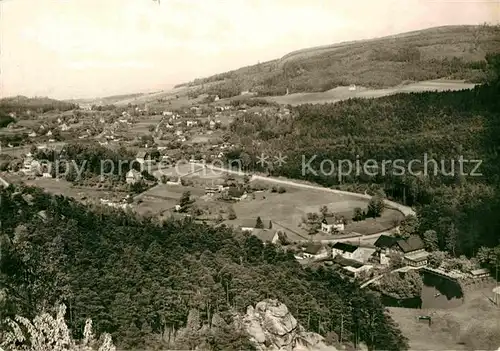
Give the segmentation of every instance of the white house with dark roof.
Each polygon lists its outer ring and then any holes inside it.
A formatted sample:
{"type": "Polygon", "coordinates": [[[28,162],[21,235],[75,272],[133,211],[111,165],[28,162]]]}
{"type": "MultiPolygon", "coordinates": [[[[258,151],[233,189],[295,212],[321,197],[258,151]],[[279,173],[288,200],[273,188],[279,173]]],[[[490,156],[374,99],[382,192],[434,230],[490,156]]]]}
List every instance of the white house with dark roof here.
{"type": "Polygon", "coordinates": [[[131,169],[126,175],[126,183],[129,184],[135,184],[139,182],[142,178],[142,175],[137,170],[133,169],[131,169]]]}
{"type": "Polygon", "coordinates": [[[321,223],[321,230],[322,232],[330,234],[336,231],[343,231],[345,230],[345,226],[343,221],[333,216],[328,216],[324,218],[323,219],[321,223]]]}
{"type": "Polygon", "coordinates": [[[333,245],[332,250],[332,257],[340,256],[346,259],[363,261],[363,249],[356,245],[352,245],[347,243],[339,242],[338,242],[333,245]]]}
{"type": "Polygon", "coordinates": [[[311,242],[305,247],[303,252],[301,254],[302,257],[307,258],[320,259],[324,258],[328,258],[329,254],[329,253],[327,249],[323,244],[315,242],[311,242]]]}

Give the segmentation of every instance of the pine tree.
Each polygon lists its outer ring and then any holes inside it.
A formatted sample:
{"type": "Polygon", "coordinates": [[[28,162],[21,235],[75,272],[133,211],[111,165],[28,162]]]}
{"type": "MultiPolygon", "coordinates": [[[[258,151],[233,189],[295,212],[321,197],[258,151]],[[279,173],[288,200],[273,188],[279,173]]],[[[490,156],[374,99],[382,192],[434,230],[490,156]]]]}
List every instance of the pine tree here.
{"type": "Polygon", "coordinates": [[[255,223],[255,228],[259,229],[263,229],[264,227],[264,225],[260,217],[257,217],[256,224],[255,223]]]}

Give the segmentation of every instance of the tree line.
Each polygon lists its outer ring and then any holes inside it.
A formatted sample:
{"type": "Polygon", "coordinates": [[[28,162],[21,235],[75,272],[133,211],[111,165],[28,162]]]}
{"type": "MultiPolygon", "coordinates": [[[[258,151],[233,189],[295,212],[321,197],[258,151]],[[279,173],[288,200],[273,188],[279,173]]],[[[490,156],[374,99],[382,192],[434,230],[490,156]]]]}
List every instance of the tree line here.
{"type": "Polygon", "coordinates": [[[431,229],[437,232],[439,248],[457,255],[475,255],[481,247],[492,247],[499,244],[498,232],[500,225],[498,214],[500,210],[500,163],[498,157],[500,142],[500,88],[498,79],[500,55],[487,55],[489,82],[470,90],[451,92],[429,92],[401,94],[375,99],[352,99],[332,104],[315,105],[307,104],[293,108],[290,117],[247,115],[236,119],[230,127],[234,143],[242,146],[227,153],[228,160],[239,159],[244,167],[273,175],[306,180],[326,186],[351,191],[374,194],[381,190],[386,197],[417,208],[418,224],[411,234],[421,234],[431,229]],[[324,167],[325,172],[320,172],[322,160],[349,160],[353,166],[371,159],[376,160],[380,168],[368,172],[362,167],[347,174],[329,173],[330,167],[324,167]],[[395,165],[387,164],[383,174],[380,166],[384,160],[404,160],[402,161],[421,160],[413,165],[413,175],[406,171],[398,174],[395,165]],[[262,165],[257,159],[262,154],[287,156],[286,163],[280,167],[272,164],[262,165]],[[480,171],[471,175],[478,162],[463,163],[463,173],[459,172],[458,160],[462,157],[466,160],[481,160],[480,171]],[[304,171],[304,164],[309,164],[312,171],[304,171]],[[427,157],[427,175],[424,161],[427,157]]]}
{"type": "Polygon", "coordinates": [[[400,350],[408,348],[407,342],[385,310],[377,295],[361,289],[357,284],[344,279],[330,268],[303,269],[291,254],[272,244],[264,244],[254,236],[238,237],[226,226],[214,228],[188,219],[159,222],[150,217],[141,217],[111,208],[85,206],[65,197],[48,195],[37,187],[1,188],[2,209],[0,219],[2,226],[1,284],[5,292],[2,302],[3,319],[17,314],[30,318],[62,302],[67,306],[66,321],[75,339],[82,339],[86,318],[92,318],[96,334],[110,333],[117,348],[130,349],[190,348],[205,341],[213,349],[237,349],[247,344],[237,332],[228,327],[206,341],[203,336],[191,335],[189,345],[175,339],[176,333],[186,326],[188,315],[195,310],[204,324],[210,325],[215,318],[225,320],[229,326],[234,312],[244,312],[248,306],[266,298],[276,298],[287,305],[294,316],[308,329],[354,345],[364,342],[372,349],[400,350]]]}

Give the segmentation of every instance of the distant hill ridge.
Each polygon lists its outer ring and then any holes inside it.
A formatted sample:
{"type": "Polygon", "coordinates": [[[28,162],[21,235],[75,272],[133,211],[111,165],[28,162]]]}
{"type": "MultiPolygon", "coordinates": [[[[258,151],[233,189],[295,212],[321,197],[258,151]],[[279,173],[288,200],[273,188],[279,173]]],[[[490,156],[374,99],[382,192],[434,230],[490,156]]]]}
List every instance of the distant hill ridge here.
{"type": "Polygon", "coordinates": [[[188,86],[194,89],[191,95],[207,94],[218,95],[222,98],[239,95],[242,91],[251,90],[261,96],[283,95],[287,93],[302,92],[321,92],[340,86],[345,86],[353,84],[375,88],[393,87],[405,82],[424,81],[443,78],[461,80],[477,83],[484,81],[485,54],[500,52],[500,26],[483,25],[479,26],[445,26],[410,32],[379,38],[347,42],[298,50],[285,55],[278,59],[196,80],[177,86],[188,86]]]}

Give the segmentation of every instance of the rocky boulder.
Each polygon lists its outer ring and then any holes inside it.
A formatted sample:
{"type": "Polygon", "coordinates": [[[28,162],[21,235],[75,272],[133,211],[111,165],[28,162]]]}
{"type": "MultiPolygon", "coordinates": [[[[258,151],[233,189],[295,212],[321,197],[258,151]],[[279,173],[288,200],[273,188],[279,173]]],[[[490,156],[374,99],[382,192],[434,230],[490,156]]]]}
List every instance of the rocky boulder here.
{"type": "Polygon", "coordinates": [[[288,310],[287,306],[276,300],[268,299],[258,303],[255,307],[249,305],[246,315],[243,316],[243,325],[252,343],[256,346],[257,350],[264,351],[336,351],[336,348],[326,345],[322,336],[316,333],[308,332],[301,326],[288,310]]]}

